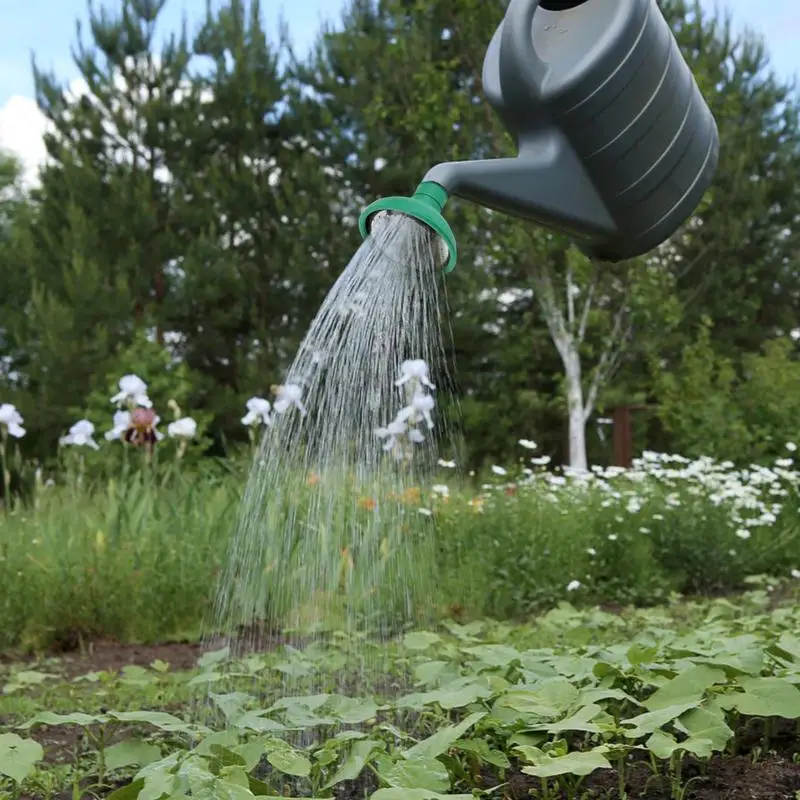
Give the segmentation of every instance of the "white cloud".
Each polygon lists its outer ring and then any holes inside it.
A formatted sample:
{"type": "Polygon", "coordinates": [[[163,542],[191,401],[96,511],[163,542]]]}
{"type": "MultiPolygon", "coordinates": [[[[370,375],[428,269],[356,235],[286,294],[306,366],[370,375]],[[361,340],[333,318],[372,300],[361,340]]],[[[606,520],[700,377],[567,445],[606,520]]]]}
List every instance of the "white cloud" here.
{"type": "Polygon", "coordinates": [[[24,183],[29,186],[36,183],[39,168],[46,158],[46,152],[43,137],[47,127],[47,120],[38,108],[34,99],[14,94],[0,109],[0,149],[7,151],[19,159],[22,165],[24,183]]]}

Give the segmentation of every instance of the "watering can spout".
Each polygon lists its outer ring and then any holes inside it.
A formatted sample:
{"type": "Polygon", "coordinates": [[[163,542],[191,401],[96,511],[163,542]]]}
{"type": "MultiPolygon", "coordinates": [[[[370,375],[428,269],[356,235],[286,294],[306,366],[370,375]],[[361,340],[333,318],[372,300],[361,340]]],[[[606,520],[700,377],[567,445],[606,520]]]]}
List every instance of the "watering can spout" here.
{"type": "Polygon", "coordinates": [[[616,225],[591,181],[567,142],[554,130],[545,132],[535,140],[529,139],[517,157],[442,163],[435,166],[424,176],[424,182],[438,184],[449,194],[505,214],[529,220],[589,242],[616,233],[616,225]]]}
{"type": "MultiPolygon", "coordinates": [[[[409,214],[448,241],[453,236],[440,215],[447,197],[452,195],[569,235],[586,255],[604,261],[619,261],[643,255],[671,237],[699,205],[714,176],[720,154],[717,126],[656,0],[509,0],[505,15],[487,48],[482,75],[483,94],[517,145],[517,157],[440,163],[428,172],[413,198],[387,198],[382,207],[409,214]]],[[[362,214],[361,232],[367,235],[375,203],[362,214]]],[[[453,239],[448,267],[452,268],[456,254],[453,239]]]]}

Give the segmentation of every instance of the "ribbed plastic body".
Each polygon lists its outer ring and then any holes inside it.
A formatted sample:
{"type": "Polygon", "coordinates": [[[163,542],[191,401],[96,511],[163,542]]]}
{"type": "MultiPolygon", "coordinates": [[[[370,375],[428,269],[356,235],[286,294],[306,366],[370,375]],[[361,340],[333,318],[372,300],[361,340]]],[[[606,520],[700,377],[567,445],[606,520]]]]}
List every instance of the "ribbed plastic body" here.
{"type": "MultiPolygon", "coordinates": [[[[518,174],[501,198],[486,162],[485,188],[490,206],[558,228],[558,207],[587,208],[561,227],[574,235],[585,252],[597,258],[614,261],[643,254],[668,238],[694,211],[711,181],[718,161],[718,132],[713,118],[655,0],[589,0],[566,10],[547,10],[531,0],[512,0],[507,16],[488,48],[484,65],[484,92],[517,140],[520,152],[518,174]],[[548,148],[561,152],[560,174],[542,167],[541,150],[548,148]],[[529,31],[519,31],[520,20],[530,25],[529,31]],[[607,217],[595,210],[599,203],[607,213],[607,217]],[[560,192],[569,192],[573,197],[555,197],[560,192]],[[513,31],[503,30],[510,25],[519,26],[513,31]]],[[[465,195],[480,202],[481,178],[471,175],[465,195]]]]}

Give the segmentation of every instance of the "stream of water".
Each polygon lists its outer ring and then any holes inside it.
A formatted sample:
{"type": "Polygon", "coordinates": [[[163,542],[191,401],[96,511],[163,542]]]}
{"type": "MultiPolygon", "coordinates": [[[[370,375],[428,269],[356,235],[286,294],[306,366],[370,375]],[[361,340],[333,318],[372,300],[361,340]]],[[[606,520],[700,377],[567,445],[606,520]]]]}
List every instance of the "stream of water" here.
{"type": "Polygon", "coordinates": [[[442,253],[438,239],[427,229],[407,217],[383,214],[324,300],[277,395],[273,424],[268,427],[254,462],[221,581],[210,630],[217,646],[228,646],[231,658],[285,644],[301,647],[332,634],[352,643],[344,689],[369,679],[371,663],[382,648],[374,646],[410,624],[423,622],[431,616],[436,563],[434,525],[419,488],[437,464],[439,440],[449,438],[448,426],[437,400],[441,381],[448,382],[443,354],[440,303],[442,253]]]}

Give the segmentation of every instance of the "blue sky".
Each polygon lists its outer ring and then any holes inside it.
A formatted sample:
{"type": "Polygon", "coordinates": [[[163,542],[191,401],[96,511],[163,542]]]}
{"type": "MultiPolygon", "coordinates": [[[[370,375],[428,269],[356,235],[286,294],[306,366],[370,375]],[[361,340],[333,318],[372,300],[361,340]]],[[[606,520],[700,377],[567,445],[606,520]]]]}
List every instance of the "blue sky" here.
{"type": "MultiPolygon", "coordinates": [[[[34,104],[30,64],[31,53],[35,53],[38,63],[53,70],[66,81],[75,77],[76,71],[71,60],[70,49],[75,39],[75,20],[86,17],[87,0],[5,0],[2,17],[3,23],[0,35],[0,146],[17,153],[31,169],[42,154],[40,139],[41,123],[34,104]]],[[[707,8],[728,8],[736,26],[748,25],[764,35],[772,56],[775,69],[787,77],[800,74],[800,0],[701,0],[707,8]]],[[[262,0],[268,26],[275,30],[279,14],[283,12],[298,49],[305,49],[313,39],[321,19],[338,19],[343,0],[297,0],[287,2],[262,0]]],[[[206,0],[169,0],[163,15],[163,26],[168,29],[176,29],[183,15],[188,18],[190,29],[194,28],[206,9],[206,0]]],[[[95,5],[116,7],[114,0],[95,0],[95,5]]]]}

